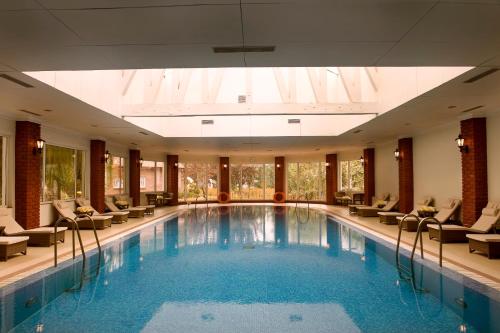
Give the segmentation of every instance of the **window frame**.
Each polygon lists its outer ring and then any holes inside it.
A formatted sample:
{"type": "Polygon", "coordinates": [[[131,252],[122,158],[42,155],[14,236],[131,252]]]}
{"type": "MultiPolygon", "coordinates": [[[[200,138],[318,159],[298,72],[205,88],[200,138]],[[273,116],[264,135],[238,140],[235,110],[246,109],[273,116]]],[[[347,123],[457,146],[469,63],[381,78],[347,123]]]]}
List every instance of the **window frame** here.
{"type": "Polygon", "coordinates": [[[6,182],[7,178],[7,137],[3,135],[0,135],[2,148],[2,153],[0,157],[0,162],[2,166],[2,171],[0,175],[1,179],[1,194],[0,207],[6,207],[7,205],[7,186],[6,182]]]}
{"type": "MultiPolygon", "coordinates": [[[[298,191],[300,191],[303,181],[301,178],[301,165],[308,164],[314,164],[318,167],[316,171],[318,176],[317,178],[317,182],[315,185],[315,197],[318,198],[310,201],[322,202],[326,202],[326,161],[317,160],[315,161],[295,161],[286,163],[286,194],[288,199],[290,194],[289,185],[289,165],[294,163],[296,167],[297,179],[297,183],[298,191]]],[[[292,200],[298,201],[305,200],[305,198],[296,198],[292,200]]]]}
{"type": "Polygon", "coordinates": [[[43,147],[41,160],[40,191],[40,204],[44,204],[51,203],[55,200],[73,201],[77,198],[76,193],[77,195],[77,152],[80,151],[82,152],[82,197],[86,197],[86,193],[87,163],[87,150],[83,148],[79,147],[62,145],[49,142],[46,142],[43,147]],[[73,160],[74,182],[74,198],[62,199],[46,200],[44,190],[45,185],[46,181],[46,151],[49,145],[55,147],[73,150],[73,160]]]}
{"type": "Polygon", "coordinates": [[[214,162],[206,161],[189,161],[180,162],[179,160],[177,169],[178,181],[178,186],[179,202],[185,202],[190,199],[186,194],[187,185],[186,179],[187,179],[186,175],[187,165],[203,165],[203,175],[205,182],[205,188],[204,188],[207,198],[207,200],[212,201],[217,200],[217,197],[220,192],[220,171],[218,163],[214,162]],[[213,166],[213,170],[218,170],[213,174],[217,175],[217,194],[216,198],[209,198],[208,178],[209,174],[212,174],[210,171],[213,166]],[[181,187],[180,184],[182,180],[182,192],[180,191],[181,187]],[[182,177],[180,176],[182,171],[182,177]]]}
{"type": "MultiPolygon", "coordinates": [[[[266,199],[266,191],[267,187],[266,176],[266,167],[271,165],[274,172],[274,178],[275,176],[275,163],[247,163],[241,162],[239,163],[234,163],[230,164],[229,186],[231,194],[231,198],[233,198],[232,183],[232,178],[234,170],[237,169],[239,170],[239,182],[241,185],[242,169],[243,166],[251,166],[253,167],[258,166],[262,168],[260,173],[261,177],[260,181],[262,185],[262,198],[256,199],[248,199],[240,198],[235,200],[242,201],[271,201],[274,199],[266,199]]],[[[272,187],[275,189],[275,186],[272,187]]]]}
{"type": "Polygon", "coordinates": [[[339,183],[341,191],[352,192],[364,192],[364,183],[362,188],[358,188],[356,189],[352,187],[352,180],[351,163],[359,160],[354,159],[352,160],[345,160],[339,161],[339,171],[338,169],[339,176],[338,174],[339,183]],[[342,163],[347,163],[347,181],[348,185],[347,188],[343,188],[342,165],[342,163]]]}
{"type": "MultiPolygon", "coordinates": [[[[127,193],[126,185],[127,183],[127,174],[126,170],[127,162],[127,158],[117,154],[110,153],[110,155],[108,161],[112,161],[113,157],[118,158],[120,159],[120,163],[119,167],[123,172],[122,176],[120,179],[122,180],[123,186],[118,188],[118,192],[117,194],[111,193],[107,193],[107,189],[106,182],[104,184],[104,188],[105,196],[122,195],[127,193]]],[[[113,190],[115,190],[113,182],[111,178],[110,183],[110,184],[113,190]]],[[[105,175],[107,172],[108,162],[106,162],[105,165],[105,175]]],[[[111,166],[112,168],[112,163],[111,166]]]]}
{"type": "MultiPolygon", "coordinates": [[[[144,190],[140,187],[140,193],[150,193],[161,192],[165,192],[165,182],[166,164],[164,161],[150,160],[144,160],[143,163],[146,162],[153,162],[154,164],[153,168],[154,172],[153,180],[154,182],[153,189],[152,191],[144,190]],[[163,190],[158,190],[157,174],[158,164],[158,163],[162,163],[163,165],[163,190]]],[[[141,163],[139,170],[140,168],[139,177],[141,183],[141,178],[143,177],[141,174],[141,170],[143,167],[141,163]]],[[[145,188],[147,187],[146,180],[145,176],[144,179],[145,188]]]]}

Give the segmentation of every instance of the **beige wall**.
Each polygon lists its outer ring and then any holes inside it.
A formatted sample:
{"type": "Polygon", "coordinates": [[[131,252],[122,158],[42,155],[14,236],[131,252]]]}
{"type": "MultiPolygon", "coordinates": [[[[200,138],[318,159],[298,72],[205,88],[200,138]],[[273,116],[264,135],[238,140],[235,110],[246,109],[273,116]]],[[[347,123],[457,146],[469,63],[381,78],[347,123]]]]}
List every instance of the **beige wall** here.
{"type": "Polygon", "coordinates": [[[376,195],[384,193],[389,193],[393,196],[399,196],[398,171],[398,163],[394,157],[394,151],[397,146],[397,142],[396,141],[375,147],[375,187],[376,195]]]}
{"type": "Polygon", "coordinates": [[[500,201],[500,114],[487,118],[487,129],[488,163],[488,187],[489,199],[493,201],[500,201]]]}
{"type": "Polygon", "coordinates": [[[436,205],[439,206],[446,202],[449,197],[461,198],[461,156],[454,140],[460,131],[458,120],[446,126],[434,128],[425,133],[414,136],[413,144],[414,176],[414,196],[416,202],[425,196],[432,196],[435,200],[436,205]]]}

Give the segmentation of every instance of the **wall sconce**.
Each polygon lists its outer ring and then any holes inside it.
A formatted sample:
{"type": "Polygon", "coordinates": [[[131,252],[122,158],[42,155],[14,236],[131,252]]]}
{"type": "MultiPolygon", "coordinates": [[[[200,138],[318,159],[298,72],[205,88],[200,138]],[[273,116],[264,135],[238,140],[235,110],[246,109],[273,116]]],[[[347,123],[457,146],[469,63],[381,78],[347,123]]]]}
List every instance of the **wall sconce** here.
{"type": "Polygon", "coordinates": [[[175,169],[176,168],[178,167],[178,163],[176,161],[174,164],[175,169]]]}
{"type": "Polygon", "coordinates": [[[459,134],[457,138],[455,140],[459,149],[461,153],[467,153],[468,151],[468,147],[469,146],[465,145],[463,136],[461,135],[463,134],[459,134]]]}
{"type": "Polygon", "coordinates": [[[104,161],[106,164],[109,160],[110,156],[110,154],[108,150],[107,149],[104,155],[104,161]]]}
{"type": "Polygon", "coordinates": [[[398,148],[396,148],[394,152],[394,156],[397,162],[398,160],[399,162],[400,156],[400,152],[398,148]]]}
{"type": "Polygon", "coordinates": [[[33,152],[36,156],[37,153],[40,154],[44,151],[43,150],[45,142],[43,139],[40,139],[36,140],[36,146],[33,150],[33,152]]]}
{"type": "Polygon", "coordinates": [[[281,166],[278,162],[278,164],[276,164],[276,166],[278,169],[282,167],[281,166]]]}
{"type": "Polygon", "coordinates": [[[328,162],[325,163],[326,167],[330,167],[330,163],[328,162]]]}
{"type": "Polygon", "coordinates": [[[142,157],[139,159],[139,166],[141,166],[142,167],[144,160],[142,157]]]}
{"type": "Polygon", "coordinates": [[[364,166],[365,161],[363,156],[361,156],[359,160],[360,160],[362,166],[364,166]]]}
{"type": "Polygon", "coordinates": [[[223,164],[223,168],[226,169],[228,168],[228,165],[227,164],[223,164]]]}

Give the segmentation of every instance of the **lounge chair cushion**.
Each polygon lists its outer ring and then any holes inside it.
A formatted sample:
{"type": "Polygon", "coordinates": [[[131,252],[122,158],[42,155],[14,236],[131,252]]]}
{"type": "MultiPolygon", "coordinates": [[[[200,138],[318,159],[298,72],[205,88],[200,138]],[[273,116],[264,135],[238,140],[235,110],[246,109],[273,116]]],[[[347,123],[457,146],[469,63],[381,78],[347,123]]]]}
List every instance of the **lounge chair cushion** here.
{"type": "Polygon", "coordinates": [[[10,245],[26,241],[30,240],[29,239],[29,237],[25,236],[11,237],[7,237],[3,236],[1,237],[0,238],[0,245],[10,245]]]}
{"type": "Polygon", "coordinates": [[[4,232],[6,235],[15,234],[21,233],[25,231],[14,219],[10,214],[6,215],[0,215],[0,224],[1,226],[5,226],[4,232]]]}
{"type": "Polygon", "coordinates": [[[466,236],[467,238],[481,242],[500,242],[500,234],[467,234],[466,236]]]}
{"type": "Polygon", "coordinates": [[[393,216],[397,217],[401,216],[402,217],[406,215],[406,214],[398,212],[378,212],[378,215],[381,216],[393,216]]]}
{"type": "Polygon", "coordinates": [[[487,207],[482,210],[482,215],[490,216],[494,216],[497,215],[498,211],[498,209],[494,208],[489,208],[487,207]]]}
{"type": "MultiPolygon", "coordinates": [[[[449,230],[450,231],[457,231],[462,230],[466,231],[470,229],[464,226],[447,224],[441,224],[442,230],[445,231],[449,230]]],[[[439,230],[439,226],[436,224],[428,224],[427,227],[432,229],[439,230]]]]}
{"type": "MultiPolygon", "coordinates": [[[[25,233],[44,233],[42,234],[49,233],[54,233],[54,227],[40,227],[38,228],[26,230],[22,231],[25,233]]],[[[67,230],[67,227],[58,227],[57,230],[58,232],[67,230]]]]}
{"type": "MultiPolygon", "coordinates": [[[[96,221],[105,220],[111,219],[113,217],[111,216],[101,215],[97,215],[95,216],[91,216],[92,219],[96,221]]],[[[82,218],[77,218],[76,221],[87,220],[89,219],[85,217],[80,217],[82,218]]]]}

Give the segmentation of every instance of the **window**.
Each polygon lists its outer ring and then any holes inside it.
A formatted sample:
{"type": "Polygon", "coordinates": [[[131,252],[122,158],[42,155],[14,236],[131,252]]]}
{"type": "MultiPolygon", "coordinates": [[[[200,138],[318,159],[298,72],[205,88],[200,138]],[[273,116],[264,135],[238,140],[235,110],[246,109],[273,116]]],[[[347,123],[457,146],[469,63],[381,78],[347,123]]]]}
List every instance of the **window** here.
{"type": "Polygon", "coordinates": [[[217,200],[218,190],[218,164],[214,163],[178,163],[179,181],[178,186],[179,198],[192,201],[206,194],[208,200],[217,200]]]}
{"type": "Polygon", "coordinates": [[[140,170],[140,188],[141,192],[156,192],[164,190],[164,162],[148,161],[143,161],[140,170]]]}
{"type": "Polygon", "coordinates": [[[326,201],[326,171],[324,162],[295,162],[293,163],[288,163],[287,170],[287,189],[288,197],[292,199],[305,199],[306,194],[310,200],[319,201],[326,201]]]}
{"type": "Polygon", "coordinates": [[[50,145],[46,145],[44,151],[42,167],[42,201],[62,200],[73,199],[80,196],[84,196],[84,152],[80,150],[50,145]]]}
{"type": "Polygon", "coordinates": [[[360,160],[352,160],[350,161],[340,161],[341,177],[341,189],[344,191],[364,191],[364,169],[362,164],[360,160]]]}
{"type": "Polygon", "coordinates": [[[271,200],[274,194],[274,164],[231,164],[231,199],[238,200],[262,200],[266,199],[271,200]]]}
{"type": "Polygon", "coordinates": [[[110,156],[106,164],[105,179],[105,195],[113,195],[120,194],[124,193],[125,183],[125,158],[117,156],[110,156]]]}
{"type": "Polygon", "coordinates": [[[6,177],[5,176],[5,167],[6,157],[5,159],[6,151],[6,142],[5,138],[0,136],[0,206],[4,206],[6,205],[5,201],[5,189],[6,185],[5,182],[6,177]]]}

